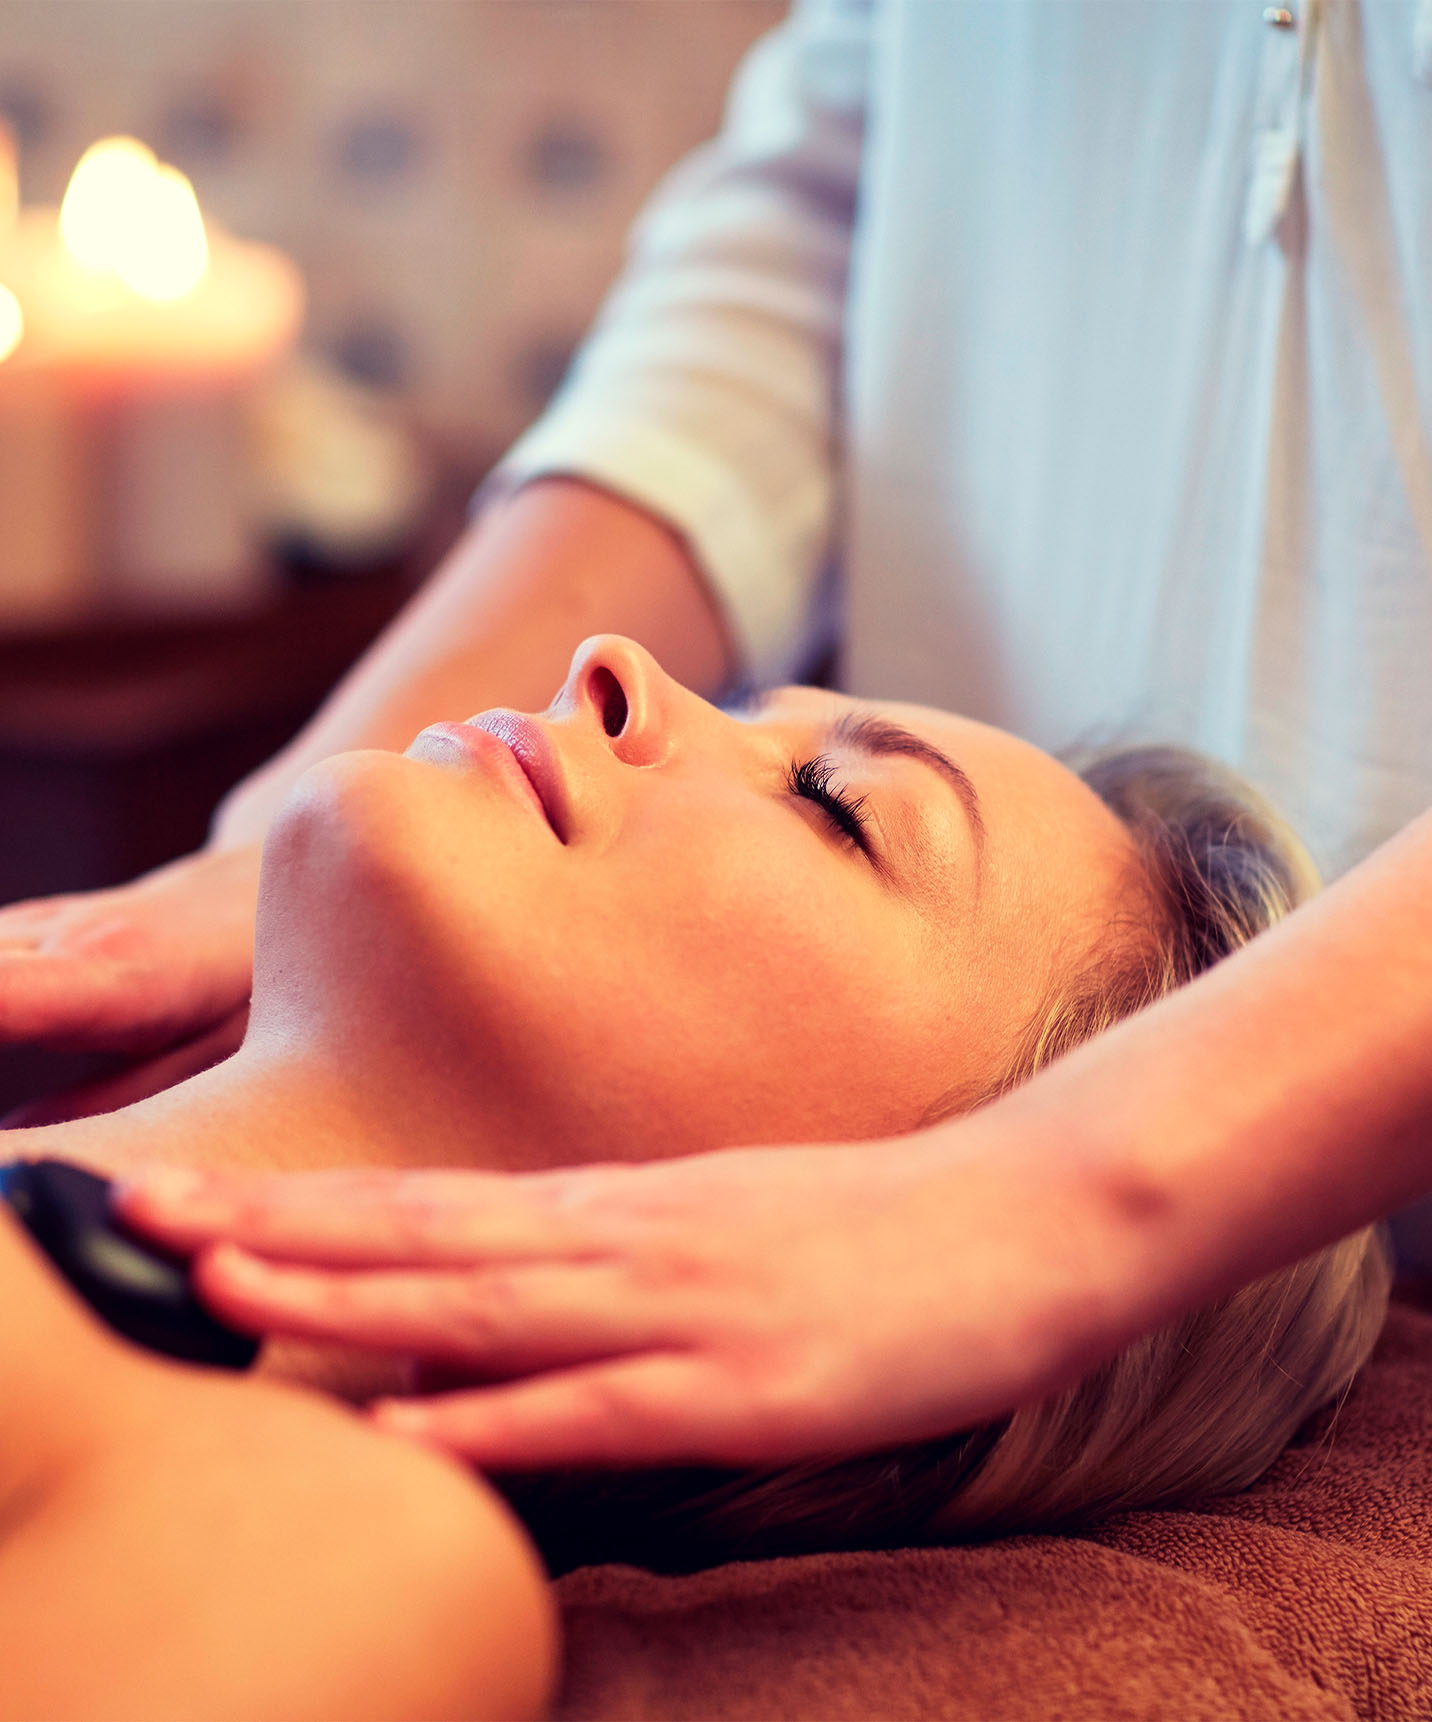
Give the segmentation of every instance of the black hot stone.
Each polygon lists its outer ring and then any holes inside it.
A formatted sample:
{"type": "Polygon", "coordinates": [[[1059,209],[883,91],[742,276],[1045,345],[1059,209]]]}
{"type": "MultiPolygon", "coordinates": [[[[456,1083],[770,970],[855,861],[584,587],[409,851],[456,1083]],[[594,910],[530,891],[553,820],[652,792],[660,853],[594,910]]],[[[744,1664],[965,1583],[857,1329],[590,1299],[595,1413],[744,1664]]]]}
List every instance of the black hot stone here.
{"type": "Polygon", "coordinates": [[[199,1301],[191,1285],[186,1262],[126,1232],[110,1208],[110,1182],[80,1167],[56,1160],[15,1161],[0,1167],[0,1194],[61,1274],[109,1326],[136,1344],[181,1360],[235,1370],[247,1369],[258,1355],[258,1341],[221,1323],[199,1301]]]}

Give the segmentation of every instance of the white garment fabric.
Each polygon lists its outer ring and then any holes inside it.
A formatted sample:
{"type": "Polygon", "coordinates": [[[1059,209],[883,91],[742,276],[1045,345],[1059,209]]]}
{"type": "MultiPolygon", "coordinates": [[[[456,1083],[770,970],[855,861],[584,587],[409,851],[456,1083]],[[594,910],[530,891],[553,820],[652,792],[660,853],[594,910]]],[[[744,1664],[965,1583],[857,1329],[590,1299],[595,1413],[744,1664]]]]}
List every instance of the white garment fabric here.
{"type": "Polygon", "coordinates": [[[554,471],[586,475],[658,513],[686,536],[718,595],[755,681],[785,676],[809,648],[832,571],[848,688],[954,707],[1056,748],[1139,740],[1179,741],[1230,760],[1266,791],[1336,874],[1432,802],[1432,5],[1422,0],[1300,0],[1283,20],[1255,0],[799,0],[786,22],[752,51],[734,87],[723,134],[673,173],[635,229],[628,266],[555,403],[503,463],[503,483],[554,471]]]}

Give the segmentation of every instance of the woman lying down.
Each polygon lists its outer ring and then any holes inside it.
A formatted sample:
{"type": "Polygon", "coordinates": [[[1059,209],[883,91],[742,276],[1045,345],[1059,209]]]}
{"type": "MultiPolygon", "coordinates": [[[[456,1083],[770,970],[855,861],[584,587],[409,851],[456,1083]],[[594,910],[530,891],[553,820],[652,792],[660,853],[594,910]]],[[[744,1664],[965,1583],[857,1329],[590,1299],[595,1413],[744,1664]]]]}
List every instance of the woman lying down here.
{"type": "MultiPolygon", "coordinates": [[[[1152,749],[1108,756],[1080,777],[1013,736],[947,714],[791,688],[734,715],[685,692],[631,641],[602,636],[579,649],[559,699],[537,719],[500,710],[423,731],[406,754],[352,752],[311,769],[279,816],[265,848],[251,1027],[236,1057],[175,1089],[108,1116],[11,1134],[9,1156],[70,1158],[121,1175],[155,1164],[294,1169],[350,1166],[519,1169],[682,1155],[744,1143],[884,1139],[980,1104],[1216,961],[1281,916],[1308,889],[1309,867],[1293,839],[1239,781],[1187,755],[1152,749]]],[[[1,1368],[14,1406],[0,1454],[0,1713],[496,1714],[540,1708],[553,1652],[539,1572],[522,1531],[480,1480],[324,1400],[266,1380],[229,1381],[142,1355],[99,1333],[8,1224],[0,1232],[1,1368]]],[[[534,1488],[532,1509],[563,1525],[606,1518],[601,1541],[558,1554],[663,1554],[669,1564],[781,1550],[978,1536],[1241,1486],[1259,1475],[1308,1414],[1343,1391],[1372,1346],[1386,1300],[1387,1262],[1369,1230],[1138,1343],[1061,1396],[954,1439],[758,1476],[708,1472],[534,1488]]],[[[216,1253],[205,1291],[230,1313],[244,1309],[243,1275],[226,1285],[216,1253]]]]}

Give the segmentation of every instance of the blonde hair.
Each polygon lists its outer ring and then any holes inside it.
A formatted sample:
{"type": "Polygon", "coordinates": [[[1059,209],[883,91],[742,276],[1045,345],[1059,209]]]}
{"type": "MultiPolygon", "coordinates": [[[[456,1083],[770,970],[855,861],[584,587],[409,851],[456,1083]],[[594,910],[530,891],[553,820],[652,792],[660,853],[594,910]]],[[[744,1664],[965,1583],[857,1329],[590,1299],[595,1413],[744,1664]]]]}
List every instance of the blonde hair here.
{"type": "MultiPolygon", "coordinates": [[[[1105,1513],[1244,1487],[1259,1477],[1310,1414],[1345,1392],[1373,1346],[1385,1311],[1391,1269],[1381,1233],[1371,1227],[1136,1341],[1066,1391],[973,1431],[875,1454],[812,1462],[757,1474],[694,1469],[618,1476],[528,1480],[512,1492],[558,1568],[594,1558],[623,1558],[668,1568],[694,1567],[719,1559],[855,1546],[892,1546],[1066,1526],[1105,1513]]],[[[1006,1092],[1075,1046],[1180,986],[1272,925],[1317,888],[1316,871],[1292,831],[1238,775],[1183,749],[1141,748],[1108,753],[1086,764],[1080,774],[1132,832],[1137,857],[1130,912],[1106,928],[1022,1036],[1004,1067],[976,1095],[947,1096],[932,1116],[969,1108],[1006,1092]]]]}

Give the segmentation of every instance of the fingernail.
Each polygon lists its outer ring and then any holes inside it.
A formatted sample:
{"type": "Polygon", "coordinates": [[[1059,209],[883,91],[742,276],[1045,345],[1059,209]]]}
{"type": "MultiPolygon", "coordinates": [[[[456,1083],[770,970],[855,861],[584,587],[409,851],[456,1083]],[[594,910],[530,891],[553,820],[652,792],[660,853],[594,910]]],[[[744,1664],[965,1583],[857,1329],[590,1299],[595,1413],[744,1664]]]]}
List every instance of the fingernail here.
{"type": "Polygon", "coordinates": [[[420,1406],[407,1401],[388,1399],[374,1402],[369,1408],[370,1416],[377,1425],[388,1432],[409,1437],[425,1435],[430,1429],[430,1417],[426,1410],[420,1406]]]}
{"type": "Polygon", "coordinates": [[[188,1168],[163,1167],[143,1171],[116,1182],[115,1199],[123,1202],[138,1196],[158,1206],[183,1206],[213,1185],[205,1173],[188,1168]]]}
{"type": "Polygon", "coordinates": [[[268,1263],[232,1242],[225,1241],[210,1246],[207,1253],[210,1272],[218,1272],[231,1281],[236,1280],[252,1283],[269,1279],[273,1271],[268,1263]]]}

